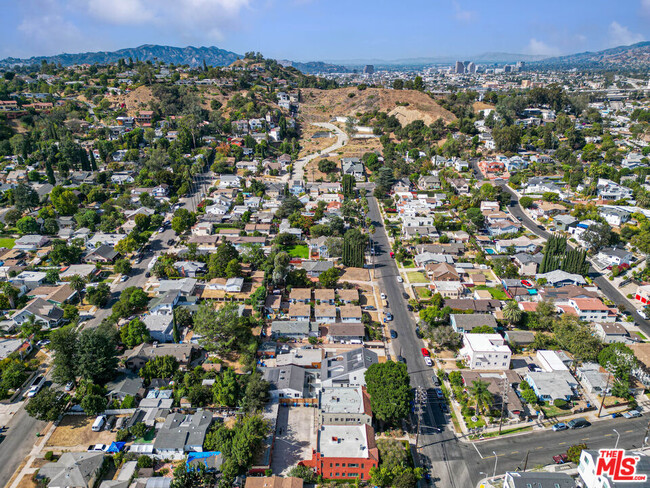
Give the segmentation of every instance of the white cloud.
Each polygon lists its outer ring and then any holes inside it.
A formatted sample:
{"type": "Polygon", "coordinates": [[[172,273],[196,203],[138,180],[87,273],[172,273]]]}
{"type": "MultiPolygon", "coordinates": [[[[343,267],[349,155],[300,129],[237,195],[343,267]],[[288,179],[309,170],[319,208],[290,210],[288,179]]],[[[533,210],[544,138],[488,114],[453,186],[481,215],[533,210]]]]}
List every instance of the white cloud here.
{"type": "Polygon", "coordinates": [[[525,54],[552,56],[560,54],[560,50],[555,47],[549,45],[544,42],[539,40],[535,38],[531,38],[528,45],[525,49],[525,54]]]}
{"type": "Polygon", "coordinates": [[[238,23],[240,15],[243,9],[250,8],[251,0],[110,0],[83,0],[88,13],[97,20],[118,25],[152,25],[159,29],[169,29],[177,32],[187,39],[198,39],[203,38],[222,39],[224,30],[231,28],[238,23]]]}
{"type": "Polygon", "coordinates": [[[474,22],[477,18],[477,12],[475,11],[464,9],[461,6],[458,1],[454,0],[452,3],[454,10],[454,17],[459,21],[468,23],[469,22],[474,22]]]}
{"type": "Polygon", "coordinates": [[[153,9],[147,8],[141,0],[112,0],[108,2],[104,0],[87,0],[87,11],[94,17],[100,20],[115,24],[136,24],[149,21],[153,18],[153,9]]]}
{"type": "Polygon", "coordinates": [[[85,46],[89,45],[80,30],[72,23],[64,19],[61,15],[49,13],[45,13],[40,15],[33,15],[25,18],[17,27],[18,32],[24,37],[24,43],[42,55],[55,54],[62,52],[79,52],[79,46],[85,46]]]}
{"type": "Polygon", "coordinates": [[[629,45],[644,41],[645,39],[643,34],[631,32],[627,27],[622,25],[615,21],[610,24],[608,31],[609,42],[610,46],[615,47],[623,45],[629,45]]]}

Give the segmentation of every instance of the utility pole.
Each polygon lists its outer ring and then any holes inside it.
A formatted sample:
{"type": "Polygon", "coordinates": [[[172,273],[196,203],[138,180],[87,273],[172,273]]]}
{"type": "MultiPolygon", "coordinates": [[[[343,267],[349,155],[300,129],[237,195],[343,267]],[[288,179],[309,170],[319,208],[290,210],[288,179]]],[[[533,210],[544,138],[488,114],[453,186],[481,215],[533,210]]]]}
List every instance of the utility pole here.
{"type": "Polygon", "coordinates": [[[523,472],[526,472],[528,460],[528,458],[530,450],[527,450],[526,456],[525,459],[524,467],[523,472]]]}
{"type": "Polygon", "coordinates": [[[598,413],[597,417],[600,418],[602,409],[603,409],[604,403],[605,400],[607,395],[607,390],[608,392],[611,377],[611,373],[608,372],[606,387],[603,393],[603,397],[601,403],[598,413]]]}
{"type": "Polygon", "coordinates": [[[419,442],[420,426],[421,419],[422,413],[422,403],[426,400],[425,393],[421,387],[417,387],[415,394],[415,400],[417,408],[417,417],[416,440],[416,445],[415,447],[417,452],[419,442]]]}
{"type": "Polygon", "coordinates": [[[502,402],[501,414],[500,418],[498,435],[502,434],[501,433],[504,413],[506,404],[507,404],[507,396],[509,388],[509,386],[507,376],[505,376],[504,379],[504,386],[502,398],[502,402]]]}

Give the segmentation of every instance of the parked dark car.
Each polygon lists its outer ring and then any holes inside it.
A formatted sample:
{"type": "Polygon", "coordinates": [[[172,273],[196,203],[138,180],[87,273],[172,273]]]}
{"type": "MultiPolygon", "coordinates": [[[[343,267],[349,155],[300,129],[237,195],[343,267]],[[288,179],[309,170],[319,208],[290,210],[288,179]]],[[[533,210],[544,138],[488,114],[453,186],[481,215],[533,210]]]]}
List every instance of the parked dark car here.
{"type": "Polygon", "coordinates": [[[571,420],[567,422],[568,427],[571,429],[579,429],[587,427],[591,425],[586,419],[582,418],[577,418],[571,420]]]}
{"type": "Polygon", "coordinates": [[[390,336],[392,339],[396,339],[398,336],[397,332],[396,331],[391,329],[390,332],[390,336]]]}

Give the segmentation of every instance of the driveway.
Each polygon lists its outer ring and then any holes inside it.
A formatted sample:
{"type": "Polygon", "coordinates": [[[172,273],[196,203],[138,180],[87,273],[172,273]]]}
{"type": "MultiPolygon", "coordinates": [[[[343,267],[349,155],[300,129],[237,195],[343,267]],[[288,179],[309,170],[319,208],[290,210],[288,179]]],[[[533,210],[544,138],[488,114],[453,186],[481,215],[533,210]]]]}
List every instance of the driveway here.
{"type": "Polygon", "coordinates": [[[284,407],[280,406],[276,426],[276,432],[271,465],[274,475],[284,475],[301,460],[311,459],[312,449],[316,449],[315,415],[317,409],[310,407],[284,407]]]}
{"type": "MultiPolygon", "coordinates": [[[[296,161],[293,166],[293,180],[303,181],[304,175],[304,167],[310,162],[322,154],[325,154],[339,149],[348,143],[349,138],[347,134],[333,124],[325,122],[320,123],[312,123],[312,125],[327,129],[333,132],[337,135],[337,142],[320,152],[313,153],[296,161]]],[[[287,181],[290,179],[288,175],[285,177],[287,181]]]]}

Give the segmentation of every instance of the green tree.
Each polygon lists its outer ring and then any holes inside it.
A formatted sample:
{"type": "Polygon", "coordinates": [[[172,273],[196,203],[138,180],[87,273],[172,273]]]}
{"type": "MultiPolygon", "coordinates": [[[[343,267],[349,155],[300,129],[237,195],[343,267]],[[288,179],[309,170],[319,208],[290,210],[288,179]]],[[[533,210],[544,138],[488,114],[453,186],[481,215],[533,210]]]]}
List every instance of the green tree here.
{"type": "Polygon", "coordinates": [[[265,381],[259,371],[253,371],[249,377],[246,386],[241,403],[244,410],[250,413],[260,412],[268,400],[269,382],[265,381]]]}
{"type": "Polygon", "coordinates": [[[532,207],[534,203],[534,202],[533,198],[526,196],[519,198],[519,203],[523,208],[528,209],[532,207]]]}
{"type": "Polygon", "coordinates": [[[231,242],[227,241],[220,244],[215,253],[210,255],[208,263],[208,269],[211,277],[226,277],[226,268],[232,260],[239,261],[240,257],[238,252],[231,242]]]}
{"type": "Polygon", "coordinates": [[[45,278],[46,282],[52,284],[56,284],[59,280],[59,273],[58,269],[48,269],[46,272],[46,276],[45,278]]]}
{"type": "Polygon", "coordinates": [[[609,245],[612,237],[612,231],[610,226],[606,223],[601,223],[597,224],[593,224],[582,234],[582,238],[592,252],[596,253],[608,245],[609,245]]]}
{"type": "Polygon", "coordinates": [[[40,228],[37,222],[33,217],[29,216],[25,216],[20,219],[16,222],[16,227],[18,231],[22,234],[35,234],[39,232],[40,228]]]}
{"type": "Polygon", "coordinates": [[[239,350],[249,344],[252,338],[250,327],[246,322],[245,318],[239,316],[238,304],[234,303],[229,303],[216,312],[212,303],[204,301],[200,305],[194,317],[194,328],[196,333],[202,336],[201,343],[204,348],[209,351],[214,351],[219,355],[225,355],[239,350]]]}
{"type": "Polygon", "coordinates": [[[482,213],[480,209],[475,207],[471,207],[466,211],[466,215],[470,222],[472,222],[477,228],[481,228],[483,226],[485,218],[482,213]]]}
{"type": "Polygon", "coordinates": [[[493,131],[493,136],[496,146],[499,151],[512,152],[516,152],[518,151],[521,139],[521,131],[518,126],[512,125],[501,128],[495,128],[493,131]]]}
{"type": "Polygon", "coordinates": [[[234,278],[242,276],[242,267],[240,261],[236,259],[232,259],[227,265],[225,271],[225,278],[234,278]]]}
{"type": "Polygon", "coordinates": [[[32,417],[42,421],[52,422],[56,421],[63,412],[68,401],[65,394],[47,387],[45,387],[25,405],[25,411],[32,417]]]}
{"type": "Polygon", "coordinates": [[[176,210],[172,219],[171,226],[175,233],[179,235],[185,232],[197,222],[196,214],[193,213],[184,208],[180,208],[176,210]]]}
{"type": "Polygon", "coordinates": [[[350,229],[345,233],[343,247],[343,265],[351,267],[363,267],[365,260],[364,256],[367,243],[367,236],[363,234],[357,229],[350,229]]]}
{"type": "Polygon", "coordinates": [[[26,185],[22,183],[17,186],[13,192],[14,203],[17,209],[20,211],[31,209],[39,205],[39,200],[38,195],[35,190],[26,185]]]}
{"type": "Polygon", "coordinates": [[[215,403],[221,406],[233,407],[237,404],[239,386],[233,368],[227,368],[216,378],[212,388],[214,404],[215,403]]]}
{"type": "Polygon", "coordinates": [[[508,301],[503,311],[503,317],[507,320],[509,324],[514,325],[518,324],[521,320],[523,315],[523,311],[519,307],[516,301],[508,301]]]}
{"type": "Polygon", "coordinates": [[[172,355],[166,355],[164,356],[159,356],[148,361],[139,373],[142,378],[149,380],[156,378],[164,378],[162,379],[172,378],[180,366],[178,362],[172,355]]]}
{"type": "Polygon", "coordinates": [[[569,461],[573,463],[578,464],[580,460],[581,452],[587,448],[587,446],[584,442],[580,444],[572,445],[567,450],[567,457],[569,461]]]}
{"type": "Polygon", "coordinates": [[[61,384],[66,384],[67,382],[74,381],[76,376],[76,357],[78,341],[78,335],[73,325],[69,325],[59,329],[53,330],[50,335],[51,342],[50,347],[54,352],[53,367],[52,375],[54,380],[61,384]]]}
{"type": "Polygon", "coordinates": [[[523,390],[521,393],[522,398],[528,403],[532,405],[536,404],[538,401],[537,395],[535,393],[531,388],[530,388],[523,390]]]}
{"type": "Polygon", "coordinates": [[[22,215],[21,211],[15,208],[11,208],[5,213],[4,220],[7,225],[11,226],[15,226],[17,222],[21,219],[22,215]]]}
{"type": "Polygon", "coordinates": [[[143,343],[149,342],[150,338],[150,334],[145,324],[140,319],[136,318],[131,321],[120,329],[120,337],[122,342],[126,347],[131,348],[143,343]]]}
{"type": "Polygon", "coordinates": [[[80,405],[86,414],[90,416],[96,416],[104,412],[106,408],[107,404],[107,400],[104,396],[100,395],[93,394],[91,395],[87,395],[82,398],[80,405]]]}
{"type": "Polygon", "coordinates": [[[488,391],[489,383],[481,380],[473,380],[471,386],[468,390],[471,397],[475,403],[476,407],[476,412],[478,413],[482,411],[489,411],[489,410],[493,403],[493,398],[492,394],[488,391]]]}
{"type": "Polygon", "coordinates": [[[68,216],[73,215],[78,211],[79,205],[79,201],[75,193],[68,189],[65,189],[60,186],[55,186],[50,193],[50,201],[59,214],[68,216]]]}
{"type": "Polygon", "coordinates": [[[121,274],[127,275],[131,272],[132,268],[131,262],[129,260],[125,259],[119,259],[119,260],[115,262],[114,269],[115,272],[121,274]]]}
{"type": "Polygon", "coordinates": [[[107,330],[103,327],[99,327],[92,329],[88,328],[83,330],[79,335],[77,350],[75,357],[77,374],[86,380],[90,380],[95,383],[102,384],[112,379],[116,372],[118,363],[116,346],[114,337],[111,331],[107,330]]]}
{"type": "Polygon", "coordinates": [[[407,370],[406,365],[400,362],[388,361],[384,363],[377,363],[370,366],[365,373],[365,379],[373,413],[378,420],[394,425],[398,425],[400,421],[409,415],[409,403],[411,399],[410,380],[407,370]]]}
{"type": "Polygon", "coordinates": [[[494,328],[488,325],[481,325],[479,326],[474,328],[468,333],[477,334],[494,334],[495,332],[494,328]]]}
{"type": "Polygon", "coordinates": [[[323,159],[318,162],[318,168],[320,172],[325,173],[330,173],[334,172],[337,168],[337,164],[333,161],[327,159],[323,159]]]}
{"type": "Polygon", "coordinates": [[[86,292],[86,299],[90,304],[98,307],[102,307],[106,305],[110,297],[110,290],[109,286],[105,283],[100,283],[95,286],[88,288],[86,292]]]}
{"type": "Polygon", "coordinates": [[[320,284],[325,288],[336,288],[340,275],[340,271],[337,267],[333,267],[320,274],[319,279],[320,284]]]}

